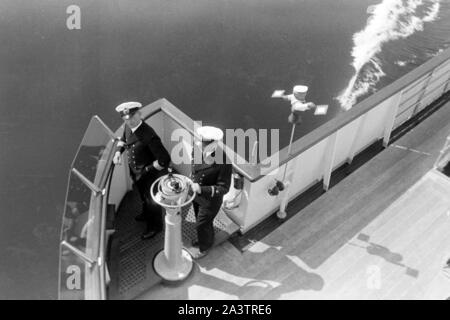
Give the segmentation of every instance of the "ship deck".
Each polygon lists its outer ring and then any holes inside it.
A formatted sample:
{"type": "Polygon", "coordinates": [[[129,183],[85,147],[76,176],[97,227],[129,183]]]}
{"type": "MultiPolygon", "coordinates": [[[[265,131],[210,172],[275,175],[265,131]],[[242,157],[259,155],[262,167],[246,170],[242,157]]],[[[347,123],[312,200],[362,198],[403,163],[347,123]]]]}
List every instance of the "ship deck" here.
{"type": "Polygon", "coordinates": [[[144,293],[137,299],[447,299],[450,295],[450,279],[442,269],[450,256],[450,179],[432,168],[450,130],[450,102],[447,103],[409,132],[262,239],[256,241],[243,252],[227,241],[214,248],[209,255],[195,263],[193,273],[183,282],[176,285],[160,283],[144,293]]]}

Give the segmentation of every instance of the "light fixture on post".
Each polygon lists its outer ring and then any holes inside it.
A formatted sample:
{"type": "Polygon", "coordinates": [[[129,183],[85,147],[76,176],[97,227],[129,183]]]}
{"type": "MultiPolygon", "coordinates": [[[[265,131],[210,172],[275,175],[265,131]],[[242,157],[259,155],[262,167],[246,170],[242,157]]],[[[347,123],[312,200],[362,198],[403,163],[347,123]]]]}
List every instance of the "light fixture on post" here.
{"type": "MultiPolygon", "coordinates": [[[[290,102],[291,104],[291,112],[288,118],[288,122],[292,124],[290,140],[287,155],[287,162],[291,156],[292,146],[296,125],[301,123],[300,113],[311,109],[315,109],[314,115],[325,115],[328,110],[328,105],[316,105],[315,103],[306,101],[306,95],[308,91],[308,87],[303,85],[294,86],[292,94],[285,95],[285,90],[275,90],[271,97],[274,98],[281,98],[290,102]]],[[[282,179],[280,180],[275,180],[275,185],[267,191],[272,196],[277,196],[279,192],[285,190],[284,196],[281,203],[277,216],[281,219],[287,218],[286,210],[289,194],[289,188],[290,182],[286,180],[286,176],[288,164],[286,161],[282,179]]]]}

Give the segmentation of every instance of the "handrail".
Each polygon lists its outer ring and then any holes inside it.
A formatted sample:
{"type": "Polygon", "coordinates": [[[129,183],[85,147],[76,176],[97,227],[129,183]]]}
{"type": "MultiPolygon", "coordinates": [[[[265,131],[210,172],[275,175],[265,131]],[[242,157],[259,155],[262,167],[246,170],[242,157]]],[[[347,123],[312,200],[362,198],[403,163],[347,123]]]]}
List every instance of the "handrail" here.
{"type": "Polygon", "coordinates": [[[112,143],[111,148],[105,160],[105,166],[102,168],[101,177],[98,182],[99,186],[102,190],[102,195],[99,200],[98,217],[100,219],[99,230],[98,249],[96,258],[98,267],[99,277],[99,296],[101,300],[106,300],[105,260],[106,260],[105,251],[106,223],[107,206],[109,189],[114,165],[112,161],[114,154],[115,146],[117,142],[114,138],[114,134],[109,130],[109,134],[113,139],[109,142],[112,143]]]}
{"type": "Polygon", "coordinates": [[[106,191],[103,197],[101,212],[100,237],[99,252],[97,262],[100,268],[100,298],[104,301],[106,298],[106,277],[105,273],[106,259],[105,248],[106,226],[107,206],[108,202],[109,194],[111,183],[112,174],[114,170],[114,163],[109,167],[107,176],[105,189],[106,191]]]}
{"type": "MultiPolygon", "coordinates": [[[[93,242],[93,251],[90,256],[72,245],[65,240],[60,241],[60,245],[65,247],[89,265],[94,281],[93,285],[90,289],[89,296],[101,299],[106,299],[105,262],[106,259],[105,250],[106,214],[109,188],[111,180],[111,176],[113,165],[112,161],[116,144],[116,140],[113,133],[103,122],[98,116],[93,116],[102,126],[106,131],[107,136],[111,138],[104,146],[106,148],[101,159],[97,161],[96,177],[93,183],[73,165],[70,171],[86,185],[92,192],[90,207],[94,216],[100,222],[96,226],[95,230],[91,229],[92,234],[94,235],[93,242]]],[[[61,275],[59,278],[59,286],[61,289],[61,275]]],[[[61,271],[61,259],[59,270],[61,271]]],[[[61,299],[60,291],[58,295],[61,299]]],[[[76,156],[73,163],[75,164],[76,156]]]]}
{"type": "Polygon", "coordinates": [[[61,240],[61,245],[65,246],[66,248],[70,250],[76,255],[89,264],[90,268],[91,267],[97,262],[83,252],[70,244],[67,241],[63,240],[62,242],[61,240]]]}
{"type": "Polygon", "coordinates": [[[71,168],[73,169],[71,170],[91,191],[95,193],[96,197],[97,196],[102,193],[102,190],[88,179],[81,173],[75,168],[71,168]]]}

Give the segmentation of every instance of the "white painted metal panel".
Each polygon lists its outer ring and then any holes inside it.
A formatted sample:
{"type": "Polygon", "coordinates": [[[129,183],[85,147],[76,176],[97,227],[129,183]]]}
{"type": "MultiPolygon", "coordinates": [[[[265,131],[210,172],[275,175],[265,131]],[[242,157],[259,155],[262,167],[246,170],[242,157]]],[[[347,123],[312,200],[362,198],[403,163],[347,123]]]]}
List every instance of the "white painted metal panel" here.
{"type": "Polygon", "coordinates": [[[396,128],[402,124],[409,119],[412,115],[414,108],[410,108],[410,109],[397,116],[395,120],[394,128],[396,128]]]}
{"type": "Polygon", "coordinates": [[[161,116],[159,121],[164,125],[164,132],[161,137],[163,144],[171,155],[172,163],[172,167],[181,174],[189,176],[191,172],[191,158],[193,142],[193,138],[189,131],[185,129],[176,121],[174,119],[163,112],[159,112],[161,116]],[[174,140],[172,142],[172,135],[174,134],[174,140]],[[175,134],[175,130],[179,130],[177,134],[175,134]],[[178,136],[178,140],[175,140],[178,136]]]}
{"type": "MultiPolygon", "coordinates": [[[[419,79],[408,86],[403,90],[403,95],[402,100],[400,104],[400,106],[404,105],[405,102],[409,105],[417,101],[417,95],[420,93],[424,86],[425,82],[427,79],[429,75],[429,73],[419,78],[419,79]]],[[[399,110],[401,113],[401,108],[399,110]]]]}
{"type": "Polygon", "coordinates": [[[322,179],[322,160],[325,153],[325,149],[327,144],[327,139],[324,139],[316,145],[302,153],[298,158],[296,162],[295,171],[292,182],[290,194],[294,195],[298,193],[306,188],[316,181],[322,179]]]}
{"type": "Polygon", "coordinates": [[[248,196],[248,202],[243,225],[241,228],[244,232],[266,218],[275,210],[279,207],[282,197],[282,192],[277,196],[270,196],[268,193],[268,189],[273,187],[275,183],[275,179],[281,179],[282,177],[284,166],[282,166],[277,174],[273,176],[265,176],[253,183],[251,185],[248,196]]]}
{"type": "Polygon", "coordinates": [[[159,136],[162,140],[163,139],[164,133],[164,127],[165,125],[163,117],[163,112],[158,112],[150,117],[150,118],[146,120],[146,123],[152,127],[159,136]]]}
{"type": "Polygon", "coordinates": [[[130,178],[127,172],[128,168],[128,164],[123,162],[122,160],[122,164],[118,166],[115,166],[112,177],[108,201],[109,204],[114,204],[116,211],[119,207],[120,203],[125,195],[128,191],[132,181],[126,181],[130,178]]]}
{"type": "Polygon", "coordinates": [[[416,96],[411,97],[411,99],[407,100],[402,99],[403,101],[399,106],[398,110],[397,115],[399,115],[409,109],[414,109],[414,108],[418,102],[420,97],[420,92],[418,92],[416,96]]]}
{"type": "Polygon", "coordinates": [[[226,210],[225,212],[230,219],[235,223],[241,227],[241,231],[243,232],[247,231],[250,225],[246,223],[247,218],[248,206],[250,190],[254,184],[245,178],[244,182],[244,186],[241,195],[241,199],[238,207],[234,208],[230,210],[226,210]]]}
{"type": "Polygon", "coordinates": [[[422,110],[423,109],[434,101],[441,96],[444,92],[447,80],[445,77],[441,77],[436,81],[430,84],[426,89],[424,93],[423,99],[422,99],[420,108],[418,109],[422,110]]]}
{"type": "MultiPolygon", "coordinates": [[[[281,180],[283,176],[284,166],[283,165],[275,175],[268,175],[251,184],[248,196],[249,201],[247,205],[244,225],[242,227],[242,232],[246,231],[253,226],[265,219],[270,214],[278,209],[280,205],[283,195],[283,191],[276,197],[268,195],[268,189],[274,186],[276,179],[281,180]]],[[[292,178],[292,183],[289,192],[291,198],[305,190],[310,185],[317,180],[322,179],[322,163],[328,138],[319,143],[298,156],[289,162],[295,161],[295,172],[292,178]]]]}
{"type": "Polygon", "coordinates": [[[422,100],[421,104],[420,105],[419,111],[423,110],[425,108],[429,105],[434,101],[438,99],[443,93],[444,87],[445,87],[445,83],[444,83],[439,86],[428,92],[426,94],[422,100]]]}
{"type": "Polygon", "coordinates": [[[445,74],[448,74],[450,71],[450,61],[447,61],[440,66],[436,68],[433,74],[433,78],[438,78],[445,74]]]}
{"type": "Polygon", "coordinates": [[[389,115],[389,109],[395,107],[394,105],[396,96],[394,95],[386,100],[367,114],[367,118],[363,129],[360,136],[357,141],[355,147],[357,151],[356,154],[360,152],[365,148],[371,143],[384,136],[384,129],[386,124],[386,120],[389,115]]]}
{"type": "Polygon", "coordinates": [[[336,150],[334,163],[332,168],[335,168],[342,163],[347,161],[348,157],[349,158],[354,139],[358,140],[359,137],[356,137],[361,118],[360,117],[350,123],[342,128],[338,132],[337,139],[336,143],[338,147],[336,150]]]}
{"type": "Polygon", "coordinates": [[[430,82],[425,91],[424,97],[431,93],[433,93],[436,91],[438,91],[437,95],[438,94],[442,94],[444,87],[446,84],[448,79],[447,75],[444,75],[432,82],[430,80],[430,82]]]}

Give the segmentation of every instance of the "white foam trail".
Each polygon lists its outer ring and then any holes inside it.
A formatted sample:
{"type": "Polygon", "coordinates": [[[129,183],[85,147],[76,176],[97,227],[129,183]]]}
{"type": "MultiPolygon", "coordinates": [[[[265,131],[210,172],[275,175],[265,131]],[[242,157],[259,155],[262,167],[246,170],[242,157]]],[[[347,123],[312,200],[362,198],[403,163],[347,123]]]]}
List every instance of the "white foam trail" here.
{"type": "Polygon", "coordinates": [[[407,37],[418,31],[423,30],[424,22],[430,22],[435,20],[438,16],[440,5],[440,0],[384,0],[377,5],[370,6],[367,11],[370,15],[364,29],[354,34],[353,38],[354,44],[352,51],[353,60],[352,65],[356,72],[349,82],[346,88],[337,98],[343,108],[347,110],[351,108],[356,102],[357,98],[373,90],[377,82],[385,75],[381,67],[381,63],[376,57],[381,51],[384,44],[390,41],[407,37]],[[430,6],[425,15],[419,13],[423,6],[430,6]]]}
{"type": "Polygon", "coordinates": [[[438,16],[438,15],[440,8],[440,1],[435,1],[429,10],[428,13],[423,19],[424,22],[431,22],[435,20],[438,16]]]}
{"type": "Polygon", "coordinates": [[[427,56],[430,58],[434,57],[438,55],[444,51],[444,49],[442,48],[437,51],[438,52],[428,54],[427,56]]]}

